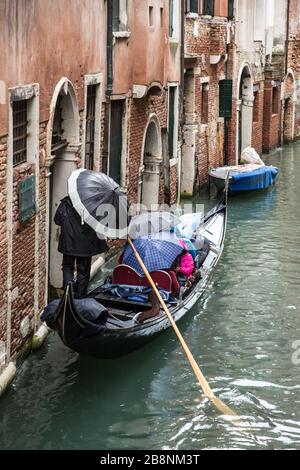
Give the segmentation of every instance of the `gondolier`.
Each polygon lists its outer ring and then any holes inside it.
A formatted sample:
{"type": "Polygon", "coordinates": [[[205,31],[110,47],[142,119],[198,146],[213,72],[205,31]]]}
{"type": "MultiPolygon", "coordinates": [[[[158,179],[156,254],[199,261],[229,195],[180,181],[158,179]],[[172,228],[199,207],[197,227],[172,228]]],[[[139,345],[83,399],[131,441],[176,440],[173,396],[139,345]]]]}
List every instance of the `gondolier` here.
{"type": "Polygon", "coordinates": [[[58,251],[63,254],[63,284],[65,289],[69,282],[74,281],[75,263],[77,270],[77,279],[74,288],[76,298],[82,298],[86,296],[90,277],[91,263],[92,257],[101,253],[105,252],[108,248],[104,239],[99,239],[95,231],[83,221],[74,208],[68,195],[61,202],[55,214],[54,221],[57,225],[61,227],[61,231],[59,240],[58,251]]]}

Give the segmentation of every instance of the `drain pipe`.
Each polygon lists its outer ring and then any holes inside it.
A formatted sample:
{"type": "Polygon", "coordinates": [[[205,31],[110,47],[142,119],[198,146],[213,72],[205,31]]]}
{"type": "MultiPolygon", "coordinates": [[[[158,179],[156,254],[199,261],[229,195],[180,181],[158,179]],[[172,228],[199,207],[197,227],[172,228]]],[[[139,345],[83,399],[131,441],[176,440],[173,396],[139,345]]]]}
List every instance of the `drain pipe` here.
{"type": "Polygon", "coordinates": [[[181,41],[180,64],[180,82],[181,80],[180,87],[180,121],[181,137],[181,141],[180,156],[178,164],[178,193],[177,204],[180,205],[181,195],[181,183],[182,161],[183,134],[184,109],[184,67],[185,45],[185,0],[181,0],[181,41]]]}
{"type": "Polygon", "coordinates": [[[287,76],[288,68],[288,62],[289,44],[289,35],[290,27],[289,23],[290,19],[290,0],[287,0],[287,15],[286,34],[286,42],[285,61],[285,77],[287,76]]]}
{"type": "Polygon", "coordinates": [[[113,1],[108,0],[107,5],[107,87],[106,94],[109,98],[111,96],[113,88],[113,1]]]}

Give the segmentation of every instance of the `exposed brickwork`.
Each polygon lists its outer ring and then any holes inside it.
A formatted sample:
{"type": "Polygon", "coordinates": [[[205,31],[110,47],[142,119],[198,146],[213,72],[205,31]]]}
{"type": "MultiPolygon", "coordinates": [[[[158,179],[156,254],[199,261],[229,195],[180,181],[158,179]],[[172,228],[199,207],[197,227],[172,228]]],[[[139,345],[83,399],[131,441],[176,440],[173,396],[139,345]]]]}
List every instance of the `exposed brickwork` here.
{"type": "Polygon", "coordinates": [[[20,334],[20,323],[27,315],[31,320],[34,315],[34,294],[35,288],[34,284],[35,252],[35,216],[23,224],[19,223],[19,201],[18,192],[20,183],[29,176],[34,175],[34,166],[28,163],[19,166],[14,169],[13,180],[13,232],[12,255],[12,289],[16,294],[16,298],[12,303],[12,311],[11,315],[12,321],[11,327],[12,335],[11,351],[13,355],[22,346],[23,340],[20,334]]]}
{"type": "Polygon", "coordinates": [[[279,137],[280,133],[281,126],[280,101],[280,92],[277,93],[277,98],[278,102],[277,107],[278,112],[275,115],[273,112],[273,88],[271,80],[265,79],[264,98],[264,113],[263,136],[263,151],[267,153],[276,148],[280,143],[279,137]]]}
{"type": "Polygon", "coordinates": [[[6,178],[7,156],[7,136],[0,138],[0,341],[6,341],[6,336],[7,328],[6,324],[7,310],[6,308],[7,304],[7,294],[6,289],[7,285],[8,261],[7,230],[6,196],[7,192],[6,187],[6,178]]]}
{"type": "Polygon", "coordinates": [[[195,160],[196,168],[196,176],[195,187],[198,188],[208,182],[208,170],[212,167],[220,166],[224,164],[224,120],[219,118],[220,113],[219,106],[219,81],[226,78],[226,67],[222,57],[226,57],[227,18],[216,18],[209,20],[200,16],[197,18],[187,18],[186,23],[186,44],[187,56],[185,68],[192,68],[196,71],[195,76],[195,119],[194,123],[198,129],[196,147],[196,156],[195,160]],[[208,117],[207,124],[203,123],[202,108],[202,86],[208,87],[208,117]],[[211,55],[219,56],[219,62],[215,65],[210,65],[210,59],[211,55]]]}
{"type": "MultiPolygon", "coordinates": [[[[127,179],[128,193],[128,198],[131,203],[136,203],[138,197],[139,175],[140,169],[143,164],[143,150],[145,133],[149,122],[150,116],[154,115],[158,118],[161,129],[167,127],[168,102],[166,90],[164,91],[161,96],[149,96],[142,99],[134,99],[131,101],[130,112],[130,116],[128,120],[129,130],[129,149],[128,147],[129,162],[127,179]]],[[[164,203],[163,194],[162,167],[160,173],[161,174],[160,195],[160,204],[164,203]]]]}
{"type": "MultiPolygon", "coordinates": [[[[294,138],[300,138],[300,63],[299,59],[300,53],[300,28],[298,12],[298,0],[290,0],[290,24],[289,31],[288,54],[288,73],[291,71],[293,75],[293,83],[286,83],[286,87],[292,85],[292,98],[284,104],[288,105],[288,109],[285,113],[284,134],[284,140],[290,140],[291,132],[290,128],[291,126],[291,121],[294,121],[294,125],[293,134],[294,138]],[[295,114],[291,119],[291,113],[295,114]]],[[[290,95],[291,90],[286,90],[290,95]]]]}
{"type": "Polygon", "coordinates": [[[264,83],[263,81],[258,84],[259,88],[255,93],[255,97],[253,113],[253,117],[252,140],[252,147],[256,150],[259,155],[261,155],[263,150],[263,132],[264,110],[264,83]]]}

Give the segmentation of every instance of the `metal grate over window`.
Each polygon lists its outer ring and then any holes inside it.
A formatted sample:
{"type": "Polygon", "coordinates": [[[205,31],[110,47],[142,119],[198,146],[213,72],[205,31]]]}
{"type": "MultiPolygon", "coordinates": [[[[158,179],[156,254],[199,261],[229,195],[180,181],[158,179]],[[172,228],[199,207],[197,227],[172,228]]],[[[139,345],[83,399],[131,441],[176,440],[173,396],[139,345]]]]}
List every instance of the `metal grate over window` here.
{"type": "Polygon", "coordinates": [[[28,134],[27,107],[27,100],[23,100],[19,101],[14,101],[13,104],[13,165],[15,166],[20,164],[26,162],[27,158],[27,138],[28,134]]]}
{"type": "Polygon", "coordinates": [[[95,143],[95,125],[96,109],[96,105],[97,85],[89,85],[87,88],[87,99],[86,122],[86,128],[85,151],[85,155],[86,169],[93,170],[94,163],[95,143]]]}

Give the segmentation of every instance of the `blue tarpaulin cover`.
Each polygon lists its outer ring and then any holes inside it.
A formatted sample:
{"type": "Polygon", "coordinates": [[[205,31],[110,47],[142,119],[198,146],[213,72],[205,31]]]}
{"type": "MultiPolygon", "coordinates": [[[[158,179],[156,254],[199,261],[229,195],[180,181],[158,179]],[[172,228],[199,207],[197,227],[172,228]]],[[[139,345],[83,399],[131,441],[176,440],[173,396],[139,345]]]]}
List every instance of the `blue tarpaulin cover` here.
{"type": "Polygon", "coordinates": [[[238,191],[253,190],[264,189],[268,187],[273,184],[275,180],[278,173],[278,169],[274,167],[268,166],[263,166],[256,170],[249,172],[244,172],[233,174],[231,174],[232,180],[229,187],[230,191],[238,191]]]}

